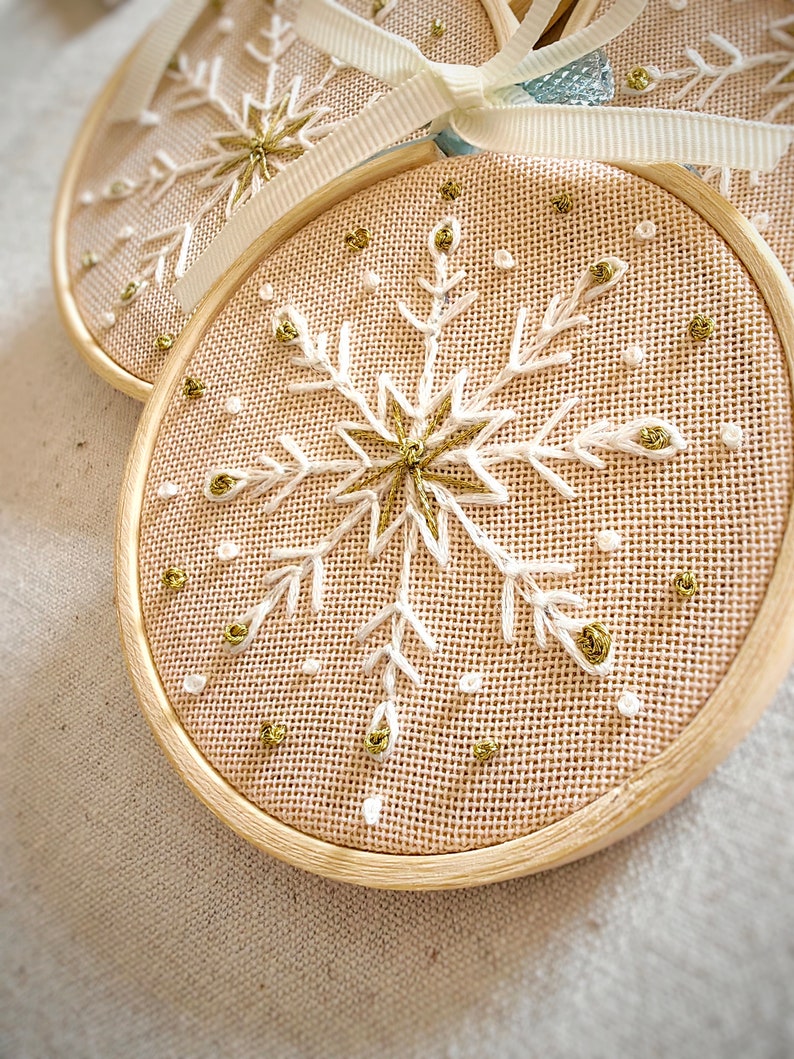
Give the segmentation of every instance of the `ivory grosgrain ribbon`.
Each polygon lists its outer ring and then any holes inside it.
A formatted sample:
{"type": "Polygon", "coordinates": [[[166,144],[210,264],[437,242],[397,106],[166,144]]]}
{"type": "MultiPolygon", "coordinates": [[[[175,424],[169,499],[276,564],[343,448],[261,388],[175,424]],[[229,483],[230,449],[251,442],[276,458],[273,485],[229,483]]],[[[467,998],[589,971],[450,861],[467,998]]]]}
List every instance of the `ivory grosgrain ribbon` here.
{"type": "Polygon", "coordinates": [[[174,0],[165,12],[153,25],[128,61],[126,70],[108,115],[111,121],[139,120],[150,104],[163,74],[177,47],[200,14],[207,6],[207,0],[174,0]]]}
{"type": "Polygon", "coordinates": [[[428,125],[433,133],[447,127],[472,146],[496,153],[635,164],[673,162],[761,171],[771,170],[794,139],[794,128],[677,111],[537,104],[516,85],[556,71],[611,41],[640,15],[648,0],[618,0],[602,18],[569,37],[532,52],[558,5],[558,0],[537,0],[505,47],[481,67],[432,62],[414,44],[364,20],[332,0],[304,0],[296,25],[297,34],[340,60],[395,86],[295,161],[237,212],[186,274],[174,285],[173,292],[185,312],[191,311],[232,264],[265,231],[306,198],[361,163],[428,125]]]}

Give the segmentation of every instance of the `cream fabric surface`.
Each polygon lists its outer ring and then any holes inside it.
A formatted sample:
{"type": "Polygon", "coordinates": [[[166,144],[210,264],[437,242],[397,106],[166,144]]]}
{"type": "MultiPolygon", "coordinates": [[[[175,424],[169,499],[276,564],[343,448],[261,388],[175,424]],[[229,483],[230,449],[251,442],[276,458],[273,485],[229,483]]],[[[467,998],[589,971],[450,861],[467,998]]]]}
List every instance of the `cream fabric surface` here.
{"type": "Polygon", "coordinates": [[[463,1057],[784,1057],[794,1048],[791,879],[794,863],[791,681],[744,744],[687,802],[635,837],[594,858],[549,874],[477,891],[430,895],[382,894],[324,882],[266,858],[237,839],[196,802],[162,758],[134,701],[119,652],[112,601],[112,535],[117,489],[140,406],[106,387],[79,362],[56,318],[46,261],[49,215],[61,166],[90,97],[156,7],[156,0],[135,0],[100,18],[103,7],[88,0],[0,0],[0,64],[3,98],[0,302],[0,450],[3,455],[1,608],[2,619],[2,967],[0,1054],[17,1059],[280,1057],[463,1057]]]}

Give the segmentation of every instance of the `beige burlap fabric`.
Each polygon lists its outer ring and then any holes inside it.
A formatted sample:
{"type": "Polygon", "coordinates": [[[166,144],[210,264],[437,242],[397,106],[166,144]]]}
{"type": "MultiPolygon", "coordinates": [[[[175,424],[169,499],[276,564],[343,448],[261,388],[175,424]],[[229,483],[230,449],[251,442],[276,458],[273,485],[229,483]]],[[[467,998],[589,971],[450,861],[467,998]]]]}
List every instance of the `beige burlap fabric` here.
{"type": "Polygon", "coordinates": [[[185,370],[207,386],[200,401],[174,397],[160,425],[143,511],[141,578],[147,633],[161,679],[188,733],[213,765],[255,804],[293,826],[334,843],[388,852],[425,853],[476,848],[526,834],[569,814],[615,786],[673,742],[700,709],[736,654],[763,596],[788,516],[791,482],[791,384],[769,312],[740,262],[698,214],[655,184],[602,165],[529,162],[483,157],[444,161],[368,189],[306,227],[262,264],[221,311],[185,370]],[[355,631],[397,597],[403,550],[401,535],[374,561],[367,557],[368,523],[353,529],[326,558],[323,612],[312,615],[306,582],[294,621],[278,605],[246,652],[230,660],[221,647],[222,628],[265,596],[272,549],[310,547],[330,535],[350,509],[327,499],[344,474],[312,476],[268,515],[260,498],[213,504],[202,493],[210,469],[254,467],[260,454],[289,463],[279,439],[288,434],[314,462],[352,455],[332,426],[356,413],[336,392],[290,394],[288,387],[309,375],[273,337],[272,309],[288,302],[305,315],[311,333],[327,332],[333,360],[344,320],[350,327],[351,379],[373,408],[383,371],[405,394],[415,393],[422,367],[422,341],[397,310],[401,300],[422,316],[431,301],[416,278],[433,279],[427,236],[448,210],[461,222],[462,239],[450,262],[467,273],[454,295],[476,290],[477,300],[442,332],[435,375],[438,388],[467,366],[469,396],[483,389],[506,361],[519,308],[528,306],[527,338],[536,330],[553,295],[568,293],[588,265],[612,254],[630,265],[621,283],[585,307],[592,323],[557,339],[551,350],[570,349],[573,363],[516,380],[490,403],[516,413],[492,440],[516,444],[536,436],[568,397],[583,398],[547,439],[560,445],[602,419],[618,425],[660,416],[680,429],[690,447],[664,464],[623,453],[607,454],[603,471],[574,461],[554,466],[577,491],[573,501],[560,495],[525,462],[496,467],[511,502],[465,509],[486,534],[518,560],[569,561],[577,568],[569,577],[541,577],[544,587],[565,588],[585,598],[587,617],[604,621],[614,636],[618,663],[606,680],[586,675],[553,639],[546,654],[534,642],[532,608],[518,602],[514,645],[505,644],[499,631],[502,576],[455,523],[450,529],[450,564],[444,572],[421,543],[412,564],[410,603],[440,647],[434,657],[408,633],[405,653],[424,678],[421,688],[400,677],[396,697],[403,733],[392,758],[381,766],[360,745],[373,711],[384,696],[378,668],[369,676],[361,668],[370,651],[389,642],[388,626],[359,643],[355,631]],[[285,721],[289,739],[275,751],[263,752],[256,734],[266,720],[285,721]],[[695,569],[703,590],[684,605],[670,586],[674,574],[695,569]],[[716,334],[705,343],[691,341],[686,326],[697,311],[717,320],[716,334]],[[351,255],[343,240],[351,224],[366,224],[374,236],[366,252],[351,255]],[[499,739],[503,750],[484,767],[473,760],[472,745],[484,735],[499,739]],[[630,723],[618,714],[617,701],[627,688],[639,694],[644,712],[630,723]],[[182,567],[191,580],[176,594],[159,583],[166,567],[182,567]],[[364,824],[361,803],[377,793],[385,806],[377,827],[364,824]],[[737,452],[721,442],[721,423],[741,424],[746,440],[737,452]],[[620,533],[624,545],[615,553],[600,552],[595,539],[604,528],[620,533]],[[210,677],[202,696],[184,694],[181,682],[191,673],[210,677]],[[453,177],[463,189],[452,208],[442,201],[438,186],[453,177]],[[483,675],[479,694],[461,694],[458,681],[470,672],[483,675]],[[225,564],[215,554],[223,540],[239,545],[240,558],[225,564]],[[622,354],[637,344],[646,358],[636,371],[625,366],[622,354]],[[383,282],[373,295],[361,289],[363,270],[373,270],[383,282]],[[559,215],[550,199],[565,189],[575,205],[559,215]],[[510,251],[516,266],[507,272],[494,264],[498,250],[510,251]],[[169,480],[183,491],[166,503],[157,492],[169,480]],[[639,240],[635,228],[655,223],[656,239],[639,240]],[[314,677],[301,671],[308,658],[322,663],[314,677]],[[229,397],[239,398],[240,414],[224,411],[229,397]],[[275,300],[259,295],[268,283],[275,300]]]}
{"type": "MultiPolygon", "coordinates": [[[[641,18],[606,49],[614,67],[618,89],[614,104],[683,108],[751,120],[773,120],[780,123],[794,122],[794,10],[789,0],[694,0],[678,4],[665,0],[651,0],[641,18]],[[649,88],[641,92],[627,92],[627,78],[636,67],[656,67],[664,77],[654,77],[649,88]]],[[[772,174],[712,173],[709,180],[724,189],[733,203],[758,226],[790,275],[794,277],[794,151],[790,151],[772,174]]],[[[606,1],[599,10],[599,14],[612,5],[606,1]]]]}
{"type": "MultiPolygon", "coordinates": [[[[190,265],[223,226],[235,192],[232,181],[245,172],[246,158],[224,175],[208,159],[226,157],[212,137],[218,133],[233,137],[245,123],[244,98],[260,103],[270,98],[272,114],[290,90],[294,91],[294,116],[324,112],[300,133],[313,143],[325,129],[358,112],[384,86],[356,70],[335,68],[326,55],[296,39],[291,30],[295,0],[270,3],[230,0],[219,11],[209,6],[180,47],[180,70],[167,72],[151,106],[160,122],[142,127],[136,123],[102,123],[81,167],[69,233],[70,266],[75,303],[89,330],[110,358],[137,378],[153,382],[169,354],[156,346],[159,335],[180,333],[186,318],[169,292],[184,247],[183,265],[190,265]],[[119,296],[132,280],[144,284],[134,299],[125,303],[119,296]],[[93,252],[100,260],[91,268],[83,266],[84,253],[93,252]],[[185,245],[184,236],[186,223],[192,232],[185,245]]],[[[430,11],[420,0],[398,0],[381,24],[414,41],[437,61],[482,63],[495,52],[496,43],[490,20],[480,0],[439,0],[430,11]],[[434,18],[440,19],[447,29],[437,40],[429,33],[434,18]]],[[[372,0],[356,0],[348,5],[361,15],[371,15],[372,0]]],[[[275,150],[275,166],[285,166],[290,160],[275,150]]]]}

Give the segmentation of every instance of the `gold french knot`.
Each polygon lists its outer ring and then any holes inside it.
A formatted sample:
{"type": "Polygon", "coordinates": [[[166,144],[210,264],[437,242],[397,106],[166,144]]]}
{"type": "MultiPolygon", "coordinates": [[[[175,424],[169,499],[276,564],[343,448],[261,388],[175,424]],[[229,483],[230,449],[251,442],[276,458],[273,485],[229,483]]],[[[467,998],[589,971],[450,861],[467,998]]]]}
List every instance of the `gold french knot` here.
{"type": "Polygon", "coordinates": [[[645,68],[641,66],[636,66],[627,74],[626,83],[629,89],[636,91],[645,91],[651,83],[652,77],[649,71],[645,68]]]}
{"type": "Polygon", "coordinates": [[[299,332],[295,325],[289,319],[285,319],[276,327],[275,336],[276,340],[282,343],[288,343],[295,340],[299,337],[299,332]]]}
{"type": "Polygon", "coordinates": [[[88,269],[92,268],[98,264],[100,260],[99,255],[93,251],[85,251],[81,258],[81,264],[84,269],[88,269]]]}
{"type": "Polygon", "coordinates": [[[119,296],[121,301],[126,303],[132,300],[141,288],[141,282],[136,280],[130,280],[121,292],[119,296]]]}
{"type": "Polygon", "coordinates": [[[183,386],[183,394],[185,398],[193,400],[198,399],[204,396],[206,389],[205,385],[199,378],[188,376],[184,379],[183,386]]]}
{"type": "Polygon", "coordinates": [[[492,738],[484,738],[475,743],[472,749],[473,756],[481,763],[486,762],[495,756],[500,749],[500,745],[498,741],[492,738]]]}
{"type": "Polygon", "coordinates": [[[371,12],[373,17],[377,16],[385,7],[389,0],[373,0],[371,12]]]}
{"type": "Polygon", "coordinates": [[[600,622],[593,622],[583,627],[577,638],[576,642],[585,660],[592,665],[596,666],[604,662],[608,659],[612,643],[612,638],[607,628],[600,622]]]}
{"type": "Polygon", "coordinates": [[[457,180],[449,179],[442,184],[439,190],[442,198],[446,201],[454,201],[458,199],[462,192],[462,186],[457,180]]]}
{"type": "Polygon", "coordinates": [[[155,343],[156,350],[163,352],[169,351],[173,346],[176,337],[170,333],[164,333],[157,336],[155,343]]]}
{"type": "Polygon", "coordinates": [[[227,495],[234,487],[238,481],[230,475],[223,473],[213,476],[209,485],[209,490],[212,496],[219,497],[227,495]]]}
{"type": "Polygon", "coordinates": [[[237,646],[242,643],[248,636],[249,630],[246,624],[238,622],[233,622],[225,626],[223,633],[224,640],[232,646],[237,646]]]}
{"type": "Polygon", "coordinates": [[[589,272],[595,283],[600,284],[604,284],[610,281],[615,276],[615,269],[609,261],[603,260],[589,266],[589,272]]]}
{"type": "Polygon", "coordinates": [[[674,577],[673,582],[674,587],[678,595],[684,599],[691,599],[696,595],[699,590],[699,584],[693,572],[688,569],[679,573],[674,577]]]}
{"type": "Polygon", "coordinates": [[[716,330],[716,323],[714,319],[702,313],[698,313],[693,317],[688,326],[688,332],[691,338],[697,341],[704,341],[713,336],[716,330]]]}
{"type": "Polygon", "coordinates": [[[364,746],[366,751],[371,754],[376,756],[385,752],[388,748],[391,737],[391,732],[390,727],[386,726],[374,730],[368,733],[364,740],[364,746]]]}
{"type": "Polygon", "coordinates": [[[573,201],[571,195],[566,192],[562,192],[553,196],[551,200],[551,204],[556,211],[561,214],[566,214],[570,212],[573,205],[573,201]]]}
{"type": "Polygon", "coordinates": [[[372,233],[367,227],[359,227],[349,231],[345,237],[345,245],[352,251],[361,251],[365,249],[370,245],[372,238],[372,233]]]}
{"type": "Polygon", "coordinates": [[[439,228],[435,233],[434,242],[437,249],[442,252],[446,252],[450,250],[454,242],[454,232],[452,228],[446,225],[439,228]]]}
{"type": "Polygon", "coordinates": [[[287,733],[287,728],[285,724],[268,722],[266,721],[261,724],[259,731],[259,738],[260,742],[265,749],[275,747],[283,743],[287,733]]]}
{"type": "Polygon", "coordinates": [[[440,39],[446,31],[446,27],[443,21],[436,17],[431,23],[430,34],[433,39],[440,39]]]}
{"type": "Polygon", "coordinates": [[[184,570],[172,567],[165,570],[161,579],[163,585],[168,588],[174,591],[181,591],[186,585],[188,580],[188,576],[184,570]]]}
{"type": "Polygon", "coordinates": [[[639,433],[639,442],[642,447],[650,451],[660,451],[666,448],[670,444],[671,438],[670,433],[660,426],[641,427],[639,433]]]}

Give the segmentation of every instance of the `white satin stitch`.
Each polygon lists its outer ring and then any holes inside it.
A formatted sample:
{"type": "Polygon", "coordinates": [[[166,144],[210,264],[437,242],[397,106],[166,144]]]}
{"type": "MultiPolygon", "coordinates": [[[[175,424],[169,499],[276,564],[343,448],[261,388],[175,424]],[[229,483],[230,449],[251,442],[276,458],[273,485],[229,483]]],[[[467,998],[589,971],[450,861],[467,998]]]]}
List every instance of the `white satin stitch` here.
{"type": "Polygon", "coordinates": [[[261,234],[308,197],[367,159],[429,125],[432,133],[448,128],[471,145],[493,152],[557,158],[594,159],[606,162],[653,163],[667,161],[761,171],[771,170],[794,139],[794,129],[700,114],[635,108],[535,105],[516,84],[551,73],[608,43],[636,19],[648,0],[618,0],[605,15],[578,33],[535,51],[531,51],[557,8],[557,0],[537,0],[506,47],[481,67],[431,62],[411,43],[351,13],[333,0],[304,0],[295,30],[304,39],[333,54],[337,60],[360,69],[395,87],[290,165],[289,178],[270,182],[230,222],[172,290],[185,311],[191,311],[220,277],[261,234]]]}

